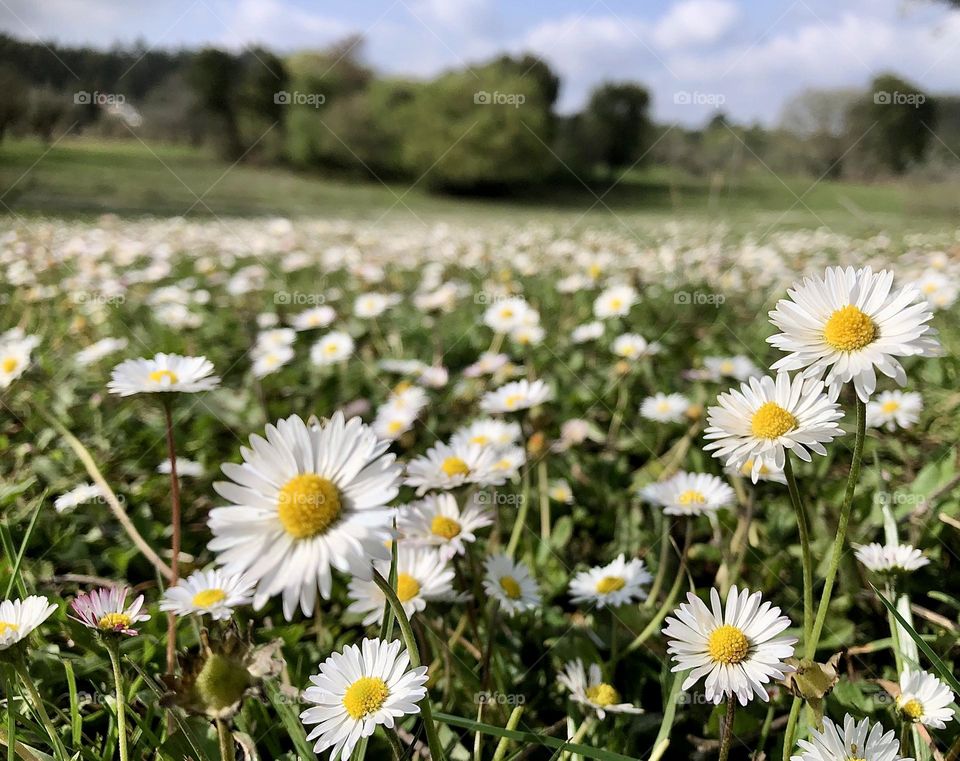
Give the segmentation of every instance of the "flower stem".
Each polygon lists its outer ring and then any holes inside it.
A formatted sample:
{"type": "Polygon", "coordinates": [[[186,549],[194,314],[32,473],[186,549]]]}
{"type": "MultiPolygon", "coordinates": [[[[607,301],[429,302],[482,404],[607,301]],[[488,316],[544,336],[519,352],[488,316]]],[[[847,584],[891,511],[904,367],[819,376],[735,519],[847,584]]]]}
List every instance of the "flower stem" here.
{"type": "Polygon", "coordinates": [[[791,501],[795,510],[801,543],[803,583],[803,640],[806,646],[810,641],[812,632],[814,611],[813,592],[813,565],[808,521],[806,511],[800,497],[792,466],[792,458],[788,452],[784,464],[784,474],[786,478],[791,501]]]}
{"type": "MultiPolygon", "coordinates": [[[[171,494],[171,519],[172,533],[170,586],[175,586],[179,579],[179,558],[181,543],[181,508],[179,482],[176,467],[176,458],[172,414],[172,403],[165,399],[163,405],[165,416],[166,438],[170,468],[171,494]]],[[[176,668],[176,616],[172,613],[168,614],[167,648],[166,655],[168,676],[174,676],[176,668]]]]}
{"type": "Polygon", "coordinates": [[[114,676],[116,699],[119,756],[121,761],[128,761],[128,754],[126,724],[126,703],[122,677],[119,643],[114,640],[104,642],[109,654],[114,676]]]}
{"type": "Polygon", "coordinates": [[[217,718],[216,723],[221,761],[234,761],[235,757],[235,748],[233,739],[228,722],[221,718],[217,718]]]}
{"type": "Polygon", "coordinates": [[[405,750],[401,741],[395,729],[387,729],[384,725],[383,733],[391,747],[394,757],[398,761],[404,761],[410,754],[405,750]]]}
{"type": "Polygon", "coordinates": [[[735,714],[736,702],[734,697],[730,695],[727,700],[727,710],[721,726],[721,735],[720,742],[719,761],[727,761],[732,743],[733,727],[733,723],[735,714]]]}
{"type": "Polygon", "coordinates": [[[671,523],[670,518],[660,511],[661,523],[660,553],[657,571],[656,575],[645,602],[645,607],[651,607],[656,604],[657,599],[665,577],[667,562],[669,556],[671,523]]]}
{"type": "Polygon", "coordinates": [[[537,465],[538,485],[538,492],[540,511],[540,527],[541,541],[549,543],[551,536],[551,517],[550,500],[548,486],[548,479],[547,464],[545,459],[540,459],[537,465]]]}
{"type": "Polygon", "coordinates": [[[57,757],[61,761],[67,761],[68,755],[60,737],[47,712],[40,695],[30,675],[21,653],[14,663],[14,667],[29,695],[34,708],[50,739],[57,757]]]}
{"type": "Polygon", "coordinates": [[[515,552],[519,544],[523,530],[526,526],[526,519],[528,510],[529,496],[529,467],[524,467],[522,474],[522,488],[521,499],[506,551],[507,556],[513,558],[515,552]]]}
{"type": "MultiPolygon", "coordinates": [[[[373,579],[386,598],[393,611],[407,650],[411,668],[417,668],[421,666],[420,656],[417,642],[411,626],[402,605],[393,588],[376,569],[372,569],[373,579]]],[[[421,714],[427,738],[431,756],[434,761],[444,761],[443,747],[440,741],[433,718],[429,692],[420,703],[421,714]]]]}

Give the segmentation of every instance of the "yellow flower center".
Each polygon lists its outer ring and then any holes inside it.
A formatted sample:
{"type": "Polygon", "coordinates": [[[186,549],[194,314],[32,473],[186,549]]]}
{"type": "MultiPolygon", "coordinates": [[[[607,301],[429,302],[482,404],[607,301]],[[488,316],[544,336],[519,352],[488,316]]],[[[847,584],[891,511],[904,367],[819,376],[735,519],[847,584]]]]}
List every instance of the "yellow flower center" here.
{"type": "Polygon", "coordinates": [[[448,517],[441,515],[436,515],[431,522],[431,533],[450,541],[461,533],[461,525],[456,521],[448,517]]]}
{"type": "Polygon", "coordinates": [[[286,483],[280,491],[278,499],[278,517],[286,532],[297,539],[309,538],[324,532],[337,520],[341,511],[340,495],[335,485],[327,479],[312,473],[296,475],[286,483]]]}
{"type": "Polygon", "coordinates": [[[923,704],[917,698],[912,698],[904,703],[900,707],[901,711],[909,718],[913,721],[918,721],[924,714],[923,704]]]}
{"type": "Polygon", "coordinates": [[[586,695],[591,702],[601,707],[606,707],[620,702],[620,696],[617,690],[609,684],[601,683],[587,688],[586,695]]]}
{"type": "Polygon", "coordinates": [[[882,405],[882,412],[889,414],[895,412],[900,408],[900,403],[895,400],[891,400],[886,402],[882,405]]]}
{"type": "Polygon", "coordinates": [[[359,720],[374,712],[378,711],[385,703],[389,695],[389,690],[386,683],[382,679],[374,677],[361,677],[350,685],[343,698],[343,704],[349,715],[355,720],[359,720]]]}
{"type": "Polygon", "coordinates": [[[598,264],[594,263],[588,266],[588,274],[591,279],[596,279],[603,273],[602,267],[598,264]]]}
{"type": "Polygon", "coordinates": [[[339,350],[339,345],[335,342],[329,342],[324,348],[324,352],[328,355],[335,355],[339,350]]]}
{"type": "Polygon", "coordinates": [[[677,499],[677,502],[681,505],[689,506],[690,505],[702,505],[707,502],[707,498],[699,491],[690,489],[680,494],[677,499]]]}
{"type": "Polygon", "coordinates": [[[10,631],[17,631],[19,628],[18,624],[8,622],[0,621],[0,636],[10,631]]]}
{"type": "Polygon", "coordinates": [[[605,576],[598,581],[596,585],[596,593],[605,595],[621,589],[625,586],[625,581],[622,577],[614,576],[605,576]]]}
{"type": "Polygon", "coordinates": [[[445,459],[441,465],[441,468],[446,475],[451,477],[459,475],[467,475],[470,471],[468,464],[462,459],[456,456],[452,456],[445,459]]]}
{"type": "Polygon", "coordinates": [[[735,368],[732,361],[725,361],[720,364],[720,372],[726,375],[730,375],[733,374],[735,368]]]}
{"type": "Polygon", "coordinates": [[[129,628],[132,622],[130,616],[123,613],[115,612],[104,615],[98,622],[98,629],[105,631],[114,631],[123,630],[129,628]]]}
{"type": "Polygon", "coordinates": [[[520,394],[513,394],[506,397],[504,401],[504,406],[509,409],[513,409],[523,400],[523,396],[520,394]]]}
{"type": "Polygon", "coordinates": [[[738,664],[747,658],[750,648],[750,642],[743,632],[735,626],[724,624],[716,629],[710,634],[707,645],[709,655],[715,661],[726,664],[738,664]]]}
{"type": "Polygon", "coordinates": [[[2,362],[2,366],[3,372],[8,374],[13,372],[17,368],[19,363],[16,357],[5,357],[2,362]]]}
{"type": "Polygon", "coordinates": [[[489,437],[485,435],[480,434],[471,438],[470,441],[471,444],[476,444],[481,446],[485,446],[490,443],[489,437]]]}
{"type": "Polygon", "coordinates": [[[502,589],[508,598],[514,600],[520,599],[521,595],[521,588],[516,579],[511,576],[502,576],[499,582],[502,589]]]}
{"type": "Polygon", "coordinates": [[[610,300],[610,308],[614,310],[620,310],[623,306],[623,301],[620,297],[615,297],[610,300]]]}
{"type": "Polygon", "coordinates": [[[503,308],[500,313],[501,317],[504,319],[511,319],[514,315],[514,311],[510,308],[503,308]]]}
{"type": "Polygon", "coordinates": [[[397,577],[397,586],[396,588],[397,596],[401,602],[406,602],[412,599],[418,595],[421,587],[418,581],[410,575],[405,573],[399,573],[397,577]]]}
{"type": "Polygon", "coordinates": [[[398,433],[404,426],[403,421],[398,420],[394,420],[389,423],[387,427],[388,432],[392,434],[398,433]]]}
{"type": "Polygon", "coordinates": [[[798,421],[794,415],[774,402],[768,401],[759,407],[753,416],[751,423],[751,429],[754,436],[766,439],[776,439],[797,427],[798,421]]]}
{"type": "Polygon", "coordinates": [[[223,590],[216,588],[211,588],[200,592],[195,595],[192,600],[192,604],[196,607],[203,608],[207,608],[226,599],[226,594],[223,590]]]}
{"type": "Polygon", "coordinates": [[[877,326],[870,317],[854,305],[849,305],[834,311],[824,327],[824,341],[835,350],[848,352],[862,349],[874,341],[877,336],[877,326]]]}
{"type": "Polygon", "coordinates": [[[153,371],[149,374],[149,378],[152,382],[160,384],[167,380],[170,385],[176,384],[178,381],[178,376],[170,370],[164,370],[157,370],[153,371]]]}

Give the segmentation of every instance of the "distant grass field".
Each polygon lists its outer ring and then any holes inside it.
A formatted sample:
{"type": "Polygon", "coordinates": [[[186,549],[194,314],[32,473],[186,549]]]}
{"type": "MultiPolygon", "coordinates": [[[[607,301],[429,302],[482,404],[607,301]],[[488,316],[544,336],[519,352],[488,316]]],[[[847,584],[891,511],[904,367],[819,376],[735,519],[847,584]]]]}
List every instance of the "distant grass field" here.
{"type": "Polygon", "coordinates": [[[960,187],[910,183],[865,185],[841,182],[814,182],[809,178],[780,178],[760,168],[712,187],[708,178],[684,177],[661,167],[630,172],[612,186],[596,180],[589,188],[572,177],[568,185],[497,199],[450,198],[430,193],[425,183],[381,183],[376,180],[360,181],[247,164],[230,165],[207,151],[191,147],[69,137],[50,147],[36,141],[5,141],[0,148],[0,214],[84,216],[110,212],[126,216],[151,215],[329,217],[393,221],[416,218],[428,223],[453,219],[484,220],[491,216],[515,223],[533,220],[571,225],[575,223],[628,225],[688,217],[767,229],[828,226],[839,231],[864,234],[881,229],[894,231],[948,227],[960,212],[960,187]]]}

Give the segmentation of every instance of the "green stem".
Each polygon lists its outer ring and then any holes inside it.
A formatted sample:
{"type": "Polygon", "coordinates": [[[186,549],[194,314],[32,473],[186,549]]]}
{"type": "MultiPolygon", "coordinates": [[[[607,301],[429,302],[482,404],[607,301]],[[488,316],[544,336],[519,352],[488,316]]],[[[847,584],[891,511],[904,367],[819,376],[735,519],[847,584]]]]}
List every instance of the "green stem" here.
{"type": "MultiPolygon", "coordinates": [[[[395,591],[379,572],[372,569],[373,579],[386,598],[393,611],[407,650],[411,668],[419,668],[421,664],[418,645],[411,626],[400,601],[395,591]]],[[[434,761],[444,761],[443,747],[441,743],[433,719],[429,693],[421,701],[420,706],[423,723],[426,733],[431,756],[434,761]]]]}
{"type": "Polygon", "coordinates": [[[104,643],[109,654],[114,676],[116,699],[118,742],[120,761],[128,761],[127,733],[126,728],[126,701],[123,686],[119,646],[115,639],[104,643]]]}
{"type": "Polygon", "coordinates": [[[669,517],[660,511],[661,521],[660,553],[657,572],[645,603],[645,607],[652,607],[656,602],[665,577],[667,562],[669,556],[670,542],[670,532],[671,522],[669,517]]]}
{"type": "Polygon", "coordinates": [[[49,736],[57,757],[61,761],[67,761],[68,755],[60,737],[47,712],[40,695],[28,671],[23,655],[19,654],[14,663],[14,667],[29,695],[34,708],[49,736]]]}
{"type": "Polygon", "coordinates": [[[551,536],[551,514],[548,484],[548,479],[547,464],[545,459],[540,459],[537,465],[538,485],[538,491],[540,511],[540,528],[541,540],[546,543],[549,543],[551,536]]]}
{"type": "MultiPolygon", "coordinates": [[[[519,722],[524,710],[524,705],[518,705],[512,711],[505,728],[508,730],[515,730],[519,722]]],[[[501,738],[495,750],[493,761],[503,761],[506,755],[510,742],[507,737],[501,738]]]]}
{"type": "Polygon", "coordinates": [[[388,729],[384,726],[382,729],[385,736],[392,749],[396,761],[403,761],[411,754],[408,754],[398,736],[395,729],[388,729]]]}
{"type": "Polygon", "coordinates": [[[791,454],[787,453],[784,464],[784,474],[786,478],[791,501],[795,511],[801,543],[803,583],[803,640],[805,645],[810,642],[812,633],[814,609],[813,594],[813,565],[808,521],[806,512],[800,496],[792,466],[791,454]]]}
{"type": "Polygon", "coordinates": [[[529,468],[524,468],[522,476],[522,489],[521,500],[507,547],[506,552],[507,556],[512,558],[518,546],[523,530],[525,527],[529,501],[529,468]]]}
{"type": "Polygon", "coordinates": [[[221,761],[234,761],[235,757],[235,746],[232,734],[230,730],[228,722],[218,717],[216,724],[221,761]]]}
{"type": "Polygon", "coordinates": [[[802,699],[799,697],[794,697],[791,708],[784,736],[783,755],[782,754],[783,761],[790,761],[792,756],[793,742],[800,711],[802,704],[802,699]]]}
{"type": "MultiPolygon", "coordinates": [[[[590,718],[585,718],[573,736],[568,740],[566,742],[572,745],[578,744],[585,736],[593,724],[590,718]]],[[[565,751],[563,755],[563,759],[571,759],[571,751],[565,751]]]]}
{"type": "Polygon", "coordinates": [[[16,728],[16,723],[14,709],[14,698],[15,680],[11,679],[11,675],[6,667],[1,667],[0,671],[3,681],[3,691],[6,698],[7,708],[6,715],[7,723],[6,739],[8,751],[7,756],[8,761],[15,761],[17,753],[16,728]]]}
{"type": "Polygon", "coordinates": [[[734,697],[730,694],[727,701],[727,708],[725,716],[721,726],[721,733],[719,757],[719,761],[727,761],[732,743],[733,729],[733,723],[735,714],[736,702],[734,697]]]}

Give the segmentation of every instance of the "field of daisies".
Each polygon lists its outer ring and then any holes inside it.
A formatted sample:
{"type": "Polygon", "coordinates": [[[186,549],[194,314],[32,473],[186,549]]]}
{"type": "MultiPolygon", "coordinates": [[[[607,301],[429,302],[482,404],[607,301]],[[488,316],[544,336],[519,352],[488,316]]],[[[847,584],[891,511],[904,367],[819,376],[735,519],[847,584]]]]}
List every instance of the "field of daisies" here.
{"type": "Polygon", "coordinates": [[[0,751],[8,761],[182,761],[632,759],[798,759],[802,761],[956,761],[959,757],[960,523],[958,308],[960,231],[850,238],[830,231],[734,231],[691,223],[572,231],[553,226],[397,225],[302,220],[126,221],[108,217],[85,221],[8,221],[0,232],[0,399],[0,586],[0,751]]]}

